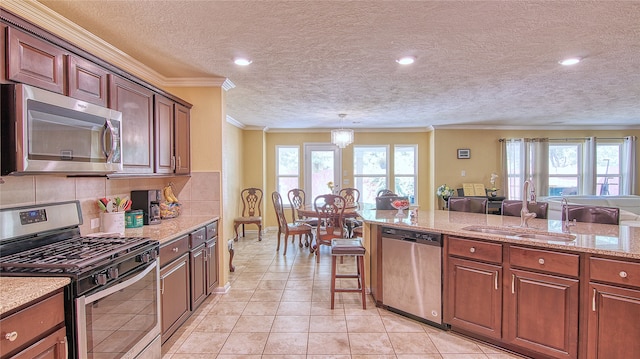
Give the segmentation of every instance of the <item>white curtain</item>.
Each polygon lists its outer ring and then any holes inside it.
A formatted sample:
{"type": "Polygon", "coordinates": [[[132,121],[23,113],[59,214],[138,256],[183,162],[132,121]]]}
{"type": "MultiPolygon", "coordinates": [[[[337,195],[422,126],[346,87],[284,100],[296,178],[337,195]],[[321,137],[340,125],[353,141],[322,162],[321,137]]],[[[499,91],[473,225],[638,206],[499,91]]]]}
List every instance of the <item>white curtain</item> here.
{"type": "Polygon", "coordinates": [[[549,153],[549,143],[547,138],[533,138],[527,140],[525,143],[525,152],[526,160],[524,180],[530,179],[535,187],[537,195],[547,196],[549,192],[549,187],[548,183],[549,175],[548,165],[549,153]]]}
{"type": "Polygon", "coordinates": [[[596,137],[589,137],[584,140],[583,146],[582,181],[582,188],[580,192],[581,194],[592,195],[596,193],[597,182],[596,163],[597,142],[596,137]]]}
{"type": "Polygon", "coordinates": [[[627,195],[634,194],[634,186],[636,182],[636,148],[637,136],[628,136],[623,138],[623,143],[621,157],[621,174],[620,195],[627,195]]]}
{"type": "Polygon", "coordinates": [[[523,179],[524,173],[523,169],[524,159],[524,139],[503,139],[501,142],[502,172],[501,176],[502,180],[502,187],[504,195],[507,199],[520,199],[520,189],[524,180],[523,179]]]}

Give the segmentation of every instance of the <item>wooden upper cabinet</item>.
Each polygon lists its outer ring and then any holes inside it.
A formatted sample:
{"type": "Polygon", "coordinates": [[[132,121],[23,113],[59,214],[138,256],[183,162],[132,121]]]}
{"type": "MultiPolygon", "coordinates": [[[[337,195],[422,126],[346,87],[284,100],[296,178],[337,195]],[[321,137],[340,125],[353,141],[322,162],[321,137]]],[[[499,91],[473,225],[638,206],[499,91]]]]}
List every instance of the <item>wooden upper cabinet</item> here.
{"type": "Polygon", "coordinates": [[[155,95],[155,138],[156,142],[155,147],[155,173],[173,173],[175,168],[174,145],[174,102],[162,96],[155,95]]]}
{"type": "Polygon", "coordinates": [[[175,104],[175,155],[176,161],[175,174],[190,174],[190,112],[188,108],[179,104],[175,104]]]}
{"type": "Polygon", "coordinates": [[[109,107],[122,112],[123,142],[123,159],[124,173],[154,173],[154,142],[153,109],[154,103],[153,92],[141,86],[130,81],[114,75],[109,75],[109,107]]]}
{"type": "Polygon", "coordinates": [[[13,81],[31,85],[65,95],[64,66],[64,58],[65,54],[64,50],[30,35],[7,26],[7,79],[13,81]]]}
{"type": "Polygon", "coordinates": [[[107,86],[108,72],[103,68],[91,62],[77,56],[69,55],[67,58],[68,88],[67,95],[74,98],[102,106],[107,106],[107,86]]]}

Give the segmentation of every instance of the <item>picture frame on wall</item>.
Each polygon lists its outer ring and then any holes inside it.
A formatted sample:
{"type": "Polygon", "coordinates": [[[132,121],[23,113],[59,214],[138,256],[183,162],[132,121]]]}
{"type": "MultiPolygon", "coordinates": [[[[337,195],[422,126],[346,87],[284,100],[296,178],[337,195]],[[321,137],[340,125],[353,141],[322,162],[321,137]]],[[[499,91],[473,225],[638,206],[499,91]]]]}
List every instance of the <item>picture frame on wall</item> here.
{"type": "Polygon", "coordinates": [[[457,149],[457,158],[460,159],[469,159],[470,157],[470,149],[457,149]]]}

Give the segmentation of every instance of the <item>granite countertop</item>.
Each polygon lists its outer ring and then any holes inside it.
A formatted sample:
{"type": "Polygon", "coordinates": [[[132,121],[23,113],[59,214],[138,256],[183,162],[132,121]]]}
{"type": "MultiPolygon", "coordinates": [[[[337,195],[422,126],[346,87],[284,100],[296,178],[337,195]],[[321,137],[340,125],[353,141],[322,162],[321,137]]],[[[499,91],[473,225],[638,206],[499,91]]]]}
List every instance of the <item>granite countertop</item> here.
{"type": "Polygon", "coordinates": [[[161,246],[162,245],[180,236],[191,232],[202,227],[207,224],[219,219],[219,217],[211,215],[209,216],[181,216],[174,218],[162,220],[161,224],[147,225],[137,228],[125,228],[125,237],[148,237],[159,241],[161,246]]]}
{"type": "MultiPolygon", "coordinates": [[[[524,229],[514,228],[520,226],[520,217],[435,210],[431,211],[419,210],[417,220],[413,224],[406,210],[404,217],[396,217],[397,210],[377,210],[366,207],[358,211],[364,222],[372,224],[378,224],[401,228],[431,231],[447,234],[529,245],[534,246],[608,255],[625,258],[640,259],[640,227],[631,225],[609,225],[590,223],[578,223],[570,229],[570,233],[576,236],[575,240],[568,241],[560,240],[556,241],[536,240],[496,234],[469,231],[462,228],[473,226],[506,227],[519,231],[524,229]]],[[[562,233],[562,222],[558,220],[534,219],[529,220],[529,229],[525,231],[562,233]]]]}
{"type": "Polygon", "coordinates": [[[64,287],[70,283],[70,279],[65,277],[0,277],[0,316],[12,310],[64,287]]]}

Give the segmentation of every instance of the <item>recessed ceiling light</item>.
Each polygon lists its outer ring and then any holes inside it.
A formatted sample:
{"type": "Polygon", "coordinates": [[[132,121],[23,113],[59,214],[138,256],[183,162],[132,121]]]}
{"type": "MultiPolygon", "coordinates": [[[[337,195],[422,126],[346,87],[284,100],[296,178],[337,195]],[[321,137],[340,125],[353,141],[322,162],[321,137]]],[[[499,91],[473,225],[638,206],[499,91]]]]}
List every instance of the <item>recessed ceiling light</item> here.
{"type": "Polygon", "coordinates": [[[406,65],[413,64],[415,61],[417,59],[413,56],[404,56],[406,57],[402,57],[396,60],[396,62],[402,65],[406,65]]]}
{"type": "Polygon", "coordinates": [[[564,66],[569,66],[577,64],[581,61],[581,58],[569,58],[559,61],[560,64],[564,66]]]}
{"type": "Polygon", "coordinates": [[[236,58],[234,61],[235,64],[241,66],[247,66],[251,64],[252,62],[251,60],[244,58],[236,58]]]}

